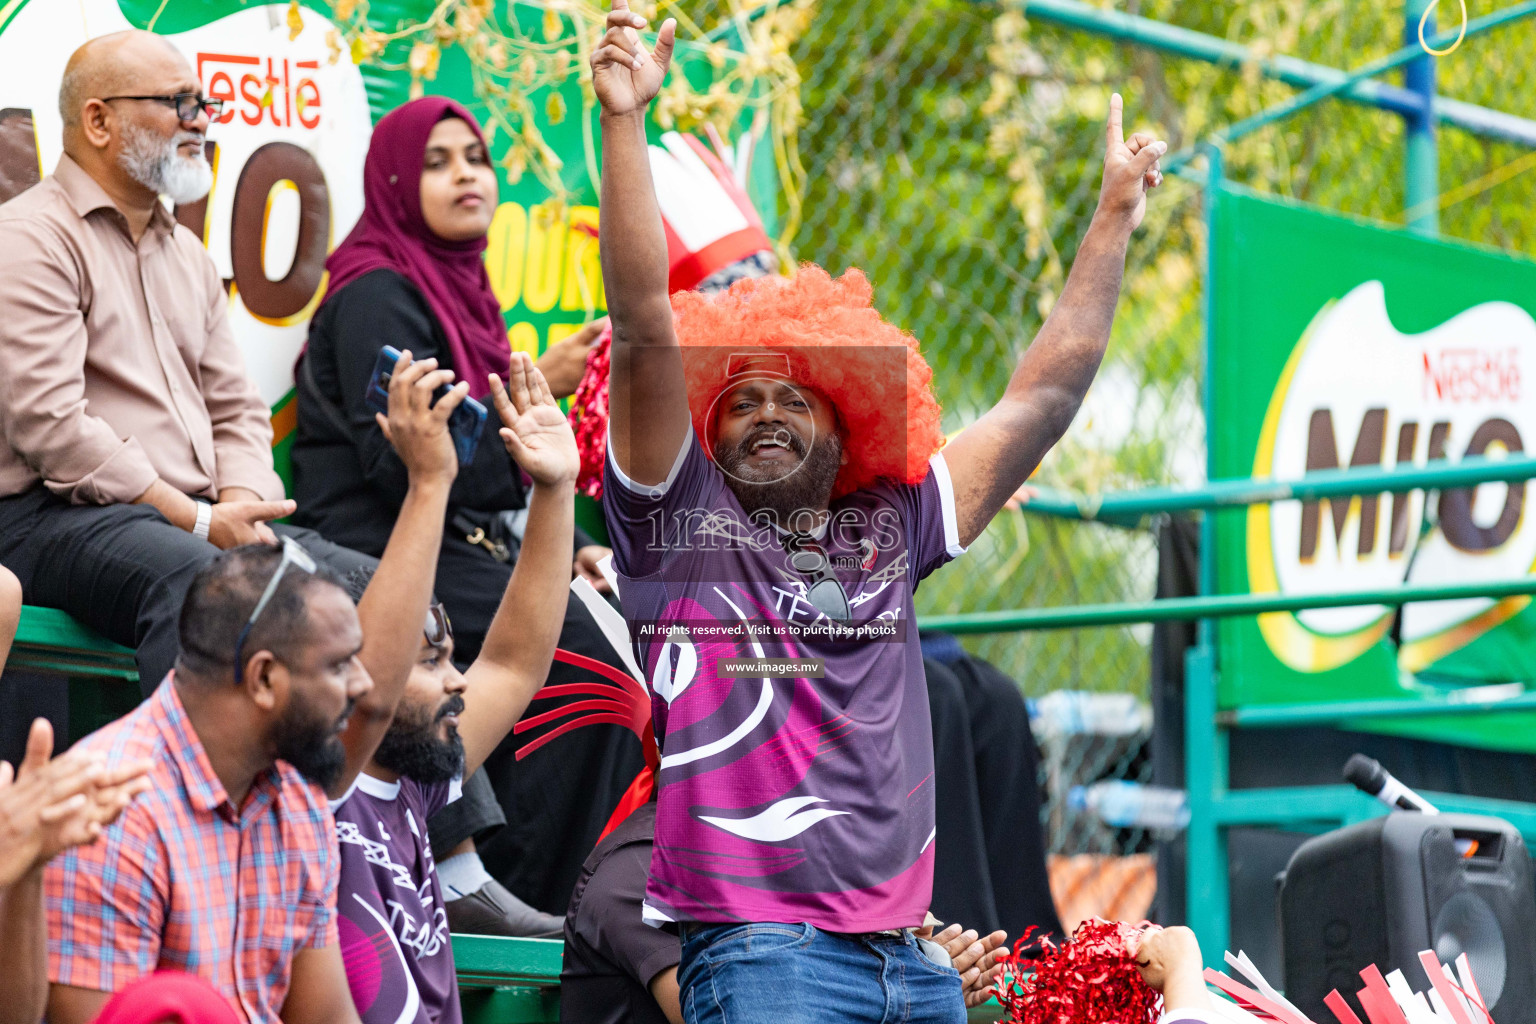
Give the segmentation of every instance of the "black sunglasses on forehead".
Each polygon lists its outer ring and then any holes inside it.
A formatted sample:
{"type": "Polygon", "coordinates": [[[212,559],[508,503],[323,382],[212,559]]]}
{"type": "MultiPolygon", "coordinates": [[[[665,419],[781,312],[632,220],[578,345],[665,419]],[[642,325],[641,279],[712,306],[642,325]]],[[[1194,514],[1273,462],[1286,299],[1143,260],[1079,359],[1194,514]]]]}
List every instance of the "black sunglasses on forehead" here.
{"type": "Polygon", "coordinates": [[[844,622],[851,618],[851,608],[844,587],[832,572],[829,556],[819,543],[805,535],[791,534],[785,543],[791,567],[797,572],[808,577],[806,601],[833,621],[844,622]]]}

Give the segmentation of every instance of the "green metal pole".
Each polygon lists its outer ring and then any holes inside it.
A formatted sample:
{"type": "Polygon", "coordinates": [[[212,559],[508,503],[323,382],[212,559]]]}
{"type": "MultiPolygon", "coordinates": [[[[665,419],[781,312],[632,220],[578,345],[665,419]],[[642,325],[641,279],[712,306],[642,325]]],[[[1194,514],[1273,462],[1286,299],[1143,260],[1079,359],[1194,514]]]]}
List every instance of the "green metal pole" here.
{"type": "Polygon", "coordinates": [[[1536,710],[1536,692],[1506,698],[1462,699],[1359,700],[1328,703],[1293,703],[1249,706],[1218,712],[1218,720],[1227,727],[1268,728],[1331,724],[1350,719],[1377,717],[1398,719],[1431,716],[1478,714],[1493,711],[1504,712],[1536,710]]]}
{"type": "MultiPolygon", "coordinates": [[[[1226,833],[1215,810],[1228,791],[1228,734],[1217,726],[1219,663],[1215,623],[1207,617],[1199,621],[1195,646],[1186,653],[1185,694],[1185,779],[1192,817],[1186,835],[1185,916],[1188,924],[1203,940],[1208,964],[1218,967],[1229,944],[1229,881],[1226,833]]],[[[1219,143],[1205,145],[1207,176],[1204,191],[1207,263],[1204,285],[1205,334],[1202,400],[1205,429],[1207,480],[1214,477],[1216,442],[1215,385],[1218,283],[1216,265],[1225,156],[1219,143]]],[[[1200,526],[1199,597],[1214,597],[1218,590],[1216,517],[1206,515],[1200,526]]]]}
{"type": "MultiPolygon", "coordinates": [[[[1438,235],[1438,155],[1433,107],[1435,90],[1435,57],[1426,53],[1404,65],[1404,86],[1423,99],[1422,110],[1405,114],[1406,131],[1405,148],[1405,203],[1408,231],[1430,237],[1438,235]]],[[[1430,10],[1423,27],[1426,39],[1434,35],[1434,0],[1405,0],[1405,46],[1418,46],[1420,19],[1430,10]]]]}
{"type": "Polygon", "coordinates": [[[1410,584],[1343,592],[1312,594],[1250,593],[1246,594],[1213,594],[1142,602],[1094,604],[925,617],[919,621],[920,628],[958,634],[977,634],[1035,630],[1115,626],[1151,622],[1213,619],[1324,608],[1369,605],[1398,606],[1414,602],[1524,596],[1536,593],[1536,573],[1505,580],[1450,584],[1410,584]]]}
{"type": "Polygon", "coordinates": [[[1498,459],[1475,455],[1455,463],[1439,460],[1426,465],[1401,468],[1360,467],[1317,471],[1289,480],[1250,478],[1216,480],[1197,488],[1153,488],[1099,495],[1082,495],[1040,487],[1022,510],[1029,512],[1129,526],[1141,525],[1152,516],[1177,512],[1228,508],[1288,500],[1313,501],[1367,494],[1394,493],[1416,490],[1449,490],[1475,486],[1483,483],[1525,481],[1536,477],[1536,456],[1519,455],[1498,459]]]}

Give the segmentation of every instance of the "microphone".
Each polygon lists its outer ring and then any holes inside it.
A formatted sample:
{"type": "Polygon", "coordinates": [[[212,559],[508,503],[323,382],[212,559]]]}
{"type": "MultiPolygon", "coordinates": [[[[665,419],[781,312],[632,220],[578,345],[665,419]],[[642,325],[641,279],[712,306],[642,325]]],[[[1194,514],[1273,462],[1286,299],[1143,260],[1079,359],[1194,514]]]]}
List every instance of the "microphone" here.
{"type": "Polygon", "coordinates": [[[1350,757],[1343,771],[1344,779],[1366,793],[1375,797],[1395,810],[1413,811],[1428,814],[1439,814],[1437,808],[1391,775],[1379,762],[1357,752],[1350,757]]]}

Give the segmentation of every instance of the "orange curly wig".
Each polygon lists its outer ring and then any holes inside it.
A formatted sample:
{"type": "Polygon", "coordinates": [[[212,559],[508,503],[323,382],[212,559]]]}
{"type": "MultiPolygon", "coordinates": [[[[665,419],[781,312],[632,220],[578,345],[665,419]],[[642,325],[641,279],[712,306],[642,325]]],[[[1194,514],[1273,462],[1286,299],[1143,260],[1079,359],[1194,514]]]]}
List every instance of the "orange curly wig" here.
{"type": "Polygon", "coordinates": [[[707,420],[734,373],[740,374],[744,355],[762,351],[784,355],[790,380],[817,392],[833,404],[843,429],[846,463],[835,478],[833,497],[871,486],[881,479],[914,484],[925,476],[930,457],[943,445],[940,407],[930,388],[932,373],[913,336],[886,322],[872,306],[872,288],[862,272],[852,268],[836,279],[815,264],[804,264],[792,279],[776,276],[742,279],[715,296],[680,291],[672,296],[676,333],[683,350],[684,369],[694,429],[712,458],[713,423],[707,420]]]}

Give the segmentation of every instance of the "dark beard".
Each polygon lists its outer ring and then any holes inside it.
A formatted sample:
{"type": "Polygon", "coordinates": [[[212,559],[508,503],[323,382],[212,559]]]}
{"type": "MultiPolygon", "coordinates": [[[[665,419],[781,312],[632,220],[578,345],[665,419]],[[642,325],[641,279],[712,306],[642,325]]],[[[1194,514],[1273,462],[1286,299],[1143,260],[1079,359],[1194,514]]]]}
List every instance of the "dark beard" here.
{"type": "Polygon", "coordinates": [[[758,518],[755,514],[763,510],[772,514],[774,523],[785,529],[806,531],[810,528],[810,523],[795,523],[795,514],[808,510],[814,512],[825,510],[829,502],[834,482],[841,467],[842,445],[840,435],[830,432],[808,448],[804,440],[792,432],[787,432],[790,448],[802,458],[798,466],[786,471],[774,468],[768,471],[779,475],[772,479],[753,480],[760,471],[749,466],[748,461],[752,444],[777,433],[777,429],[761,429],[747,435],[734,446],[717,442],[714,451],[716,462],[725,473],[726,481],[749,517],[758,518]]]}
{"type": "MultiPolygon", "coordinates": [[[[276,725],[271,739],[275,757],[287,762],[310,782],[328,791],[339,777],[345,765],[346,751],[335,731],[336,721],[322,721],[309,717],[303,705],[295,700],[276,725]]],[[[351,713],[353,703],[349,700],[346,713],[351,713]]]]}
{"type": "Polygon", "coordinates": [[[374,754],[374,761],[383,768],[424,784],[447,782],[463,774],[465,756],[462,740],[456,728],[450,729],[448,739],[439,739],[434,733],[438,722],[445,716],[461,712],[465,705],[461,696],[455,695],[446,700],[434,713],[417,714],[402,703],[396,710],[396,715],[374,754]]]}

